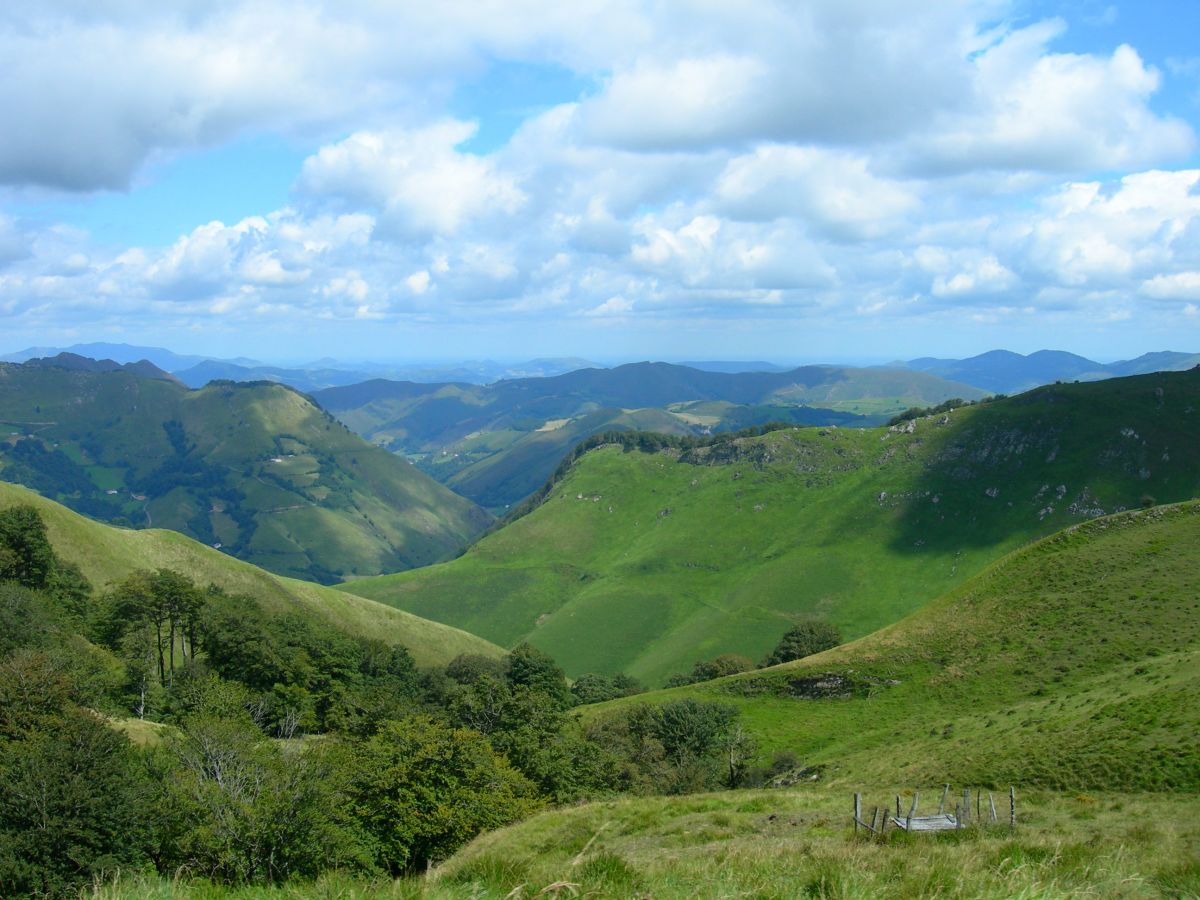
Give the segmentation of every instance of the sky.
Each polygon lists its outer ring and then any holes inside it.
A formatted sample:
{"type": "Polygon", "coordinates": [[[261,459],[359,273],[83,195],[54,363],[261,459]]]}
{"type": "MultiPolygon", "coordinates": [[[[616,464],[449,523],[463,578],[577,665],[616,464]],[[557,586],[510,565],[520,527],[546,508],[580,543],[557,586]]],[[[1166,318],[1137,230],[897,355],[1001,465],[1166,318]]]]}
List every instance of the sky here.
{"type": "Polygon", "coordinates": [[[1200,352],[1200,4],[1193,0],[829,0],[745,1],[305,0],[5,0],[0,22],[0,351],[111,340],[226,357],[403,361],[580,356],[592,359],[755,359],[840,362],[969,355],[991,349],[1065,349],[1105,361],[1166,349],[1200,352]]]}

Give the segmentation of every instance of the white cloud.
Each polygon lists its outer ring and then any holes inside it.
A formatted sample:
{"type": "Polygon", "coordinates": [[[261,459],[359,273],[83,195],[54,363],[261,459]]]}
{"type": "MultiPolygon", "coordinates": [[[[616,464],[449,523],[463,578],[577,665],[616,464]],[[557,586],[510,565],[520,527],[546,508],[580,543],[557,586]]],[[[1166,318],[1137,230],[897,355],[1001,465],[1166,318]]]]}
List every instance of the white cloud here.
{"type": "Polygon", "coordinates": [[[16,185],[0,197],[26,200],[38,185],[81,191],[136,182],[146,161],[253,132],[284,133],[310,149],[286,209],[197,226],[157,247],[113,248],[78,232],[0,212],[0,306],[7,320],[79,327],[94,321],[170,321],[198,329],[215,312],[223,323],[348,322],[498,322],[552,341],[551,321],[628,317],[631,322],[823,321],[960,323],[1173,316],[1196,305],[1195,276],[1200,270],[1200,172],[1168,168],[1196,146],[1192,126],[1159,110],[1162,74],[1117,35],[1103,53],[1062,53],[1063,22],[1011,26],[1024,9],[1004,0],[935,0],[917,5],[871,0],[643,3],[630,1],[397,4],[376,0],[160,4],[16,0],[0,9],[0,51],[8,76],[0,82],[0,182],[16,185]],[[466,101],[490,65],[564,66],[590,86],[558,107],[500,110],[511,98],[466,101]],[[525,118],[498,148],[493,113],[525,118]]]}
{"type": "Polygon", "coordinates": [[[934,279],[931,292],[937,297],[949,297],[963,295],[998,293],[1012,288],[1017,282],[1016,276],[993,256],[987,255],[949,276],[940,275],[934,279]]]}
{"type": "Polygon", "coordinates": [[[1157,299],[1200,300],[1200,272],[1194,271],[1188,271],[1165,275],[1158,275],[1143,282],[1141,290],[1145,295],[1157,299]]]}
{"type": "Polygon", "coordinates": [[[411,292],[418,295],[426,293],[431,285],[431,277],[428,270],[421,270],[410,275],[405,279],[405,283],[411,292]]]}
{"type": "Polygon", "coordinates": [[[491,215],[511,216],[526,200],[512,175],[498,171],[492,160],[455,150],[475,132],[475,124],[455,121],[446,121],[414,131],[359,132],[336,144],[324,147],[304,162],[300,188],[313,195],[333,197],[345,204],[364,205],[380,210],[383,220],[406,233],[456,233],[471,219],[491,215]]]}
{"type": "Polygon", "coordinates": [[[974,59],[974,111],[945,110],[927,131],[911,140],[909,168],[929,173],[995,169],[1065,172],[1134,167],[1184,158],[1196,148],[1195,132],[1185,121],[1155,114],[1148,101],[1160,86],[1160,73],[1146,66],[1136,50],[1124,44],[1107,57],[1047,52],[1047,44],[1061,32],[1061,23],[1047,22],[1008,33],[974,59]]]}
{"type": "Polygon", "coordinates": [[[1121,278],[1174,265],[1179,240],[1200,216],[1200,196],[1194,189],[1200,182],[1200,169],[1173,172],[1151,171],[1124,176],[1116,190],[1107,193],[1099,182],[1069,184],[1045,200],[1045,213],[1031,224],[1029,233],[1031,262],[1062,283],[1078,285],[1121,278]]]}
{"type": "Polygon", "coordinates": [[[586,311],[583,315],[595,317],[625,316],[634,309],[634,302],[619,296],[613,296],[593,308],[586,311]]]}
{"type": "Polygon", "coordinates": [[[760,220],[792,216],[803,218],[832,237],[857,239],[882,236],[919,205],[915,191],[903,184],[873,176],[864,157],[812,148],[772,144],[759,147],[752,153],[737,156],[729,162],[716,183],[716,200],[725,211],[741,219],[760,220]]]}

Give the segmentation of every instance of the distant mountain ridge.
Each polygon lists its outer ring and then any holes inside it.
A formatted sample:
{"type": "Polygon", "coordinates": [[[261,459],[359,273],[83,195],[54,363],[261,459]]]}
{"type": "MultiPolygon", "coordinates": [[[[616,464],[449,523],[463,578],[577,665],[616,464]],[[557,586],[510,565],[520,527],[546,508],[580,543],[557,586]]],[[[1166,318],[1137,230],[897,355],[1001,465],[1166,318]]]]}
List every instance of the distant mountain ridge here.
{"type": "Polygon", "coordinates": [[[777,421],[800,425],[871,425],[908,406],[935,404],[951,398],[979,399],[985,392],[926,373],[900,369],[807,366],[780,372],[717,372],[660,362],[640,362],[609,368],[586,368],[551,377],[504,380],[485,387],[462,383],[422,384],[378,380],[313,392],[313,398],[357,433],[376,444],[416,458],[423,469],[476,502],[496,511],[520,501],[543,483],[571,447],[587,436],[609,430],[642,430],[678,434],[701,434],[777,421]]]}
{"type": "Polygon", "coordinates": [[[95,359],[64,351],[54,356],[29,359],[24,365],[43,368],[60,368],[71,371],[92,372],[101,372],[124,371],[142,377],[162,380],[174,383],[179,383],[178,379],[146,359],[122,364],[110,359],[95,359]]]}
{"type": "Polygon", "coordinates": [[[1057,381],[1090,381],[1162,371],[1182,371],[1200,364],[1200,354],[1165,351],[1147,353],[1133,359],[1104,364],[1069,352],[1044,350],[1025,355],[1005,350],[993,350],[967,359],[944,359],[927,357],[898,362],[893,364],[962,382],[993,393],[1017,393],[1057,381]]]}

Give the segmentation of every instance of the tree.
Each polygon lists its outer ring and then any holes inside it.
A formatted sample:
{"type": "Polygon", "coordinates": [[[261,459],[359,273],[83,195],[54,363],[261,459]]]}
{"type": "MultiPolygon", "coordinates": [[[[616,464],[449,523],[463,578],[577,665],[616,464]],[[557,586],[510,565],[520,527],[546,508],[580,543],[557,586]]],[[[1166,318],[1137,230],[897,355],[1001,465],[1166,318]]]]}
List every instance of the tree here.
{"type": "Polygon", "coordinates": [[[0,580],[15,580],[27,587],[42,588],[47,585],[55,566],[55,558],[43,520],[36,508],[28,504],[19,504],[0,511],[0,580]]]}
{"type": "Polygon", "coordinates": [[[724,654],[711,660],[696,661],[690,674],[673,676],[668,682],[668,686],[672,687],[702,682],[755,669],[753,661],[747,657],[735,654],[724,654]]]}
{"type": "Polygon", "coordinates": [[[445,672],[448,677],[461,684],[473,684],[485,676],[490,676],[497,679],[504,679],[506,672],[506,664],[504,660],[480,654],[459,654],[446,665],[445,672]]]}
{"type": "Polygon", "coordinates": [[[429,862],[444,859],[481,831],[504,826],[536,810],[541,802],[533,785],[509,765],[477,731],[451,727],[424,716],[414,716],[402,721],[388,723],[371,739],[342,745],[344,762],[348,767],[347,791],[352,818],[369,837],[377,865],[394,875],[421,869],[429,862]]]}
{"type": "Polygon", "coordinates": [[[6,897],[30,895],[67,895],[107,873],[140,869],[149,864],[150,836],[147,826],[150,785],[129,741],[93,714],[68,706],[17,740],[0,741],[0,866],[0,894],[6,897]]]}
{"type": "Polygon", "coordinates": [[[830,623],[818,620],[807,620],[799,623],[787,632],[773,651],[764,661],[763,666],[772,666],[809,656],[842,644],[842,638],[837,628],[830,623]]]}
{"type": "Polygon", "coordinates": [[[580,676],[570,687],[576,704],[581,705],[603,702],[607,700],[634,695],[643,692],[644,688],[636,679],[620,673],[611,677],[593,673],[589,673],[580,676]]]}
{"type": "Polygon", "coordinates": [[[368,869],[368,855],[352,832],[335,793],[337,782],[329,758],[314,752],[283,753],[277,744],[266,740],[245,713],[218,717],[204,713],[185,719],[180,733],[167,744],[177,763],[168,783],[166,803],[178,810],[173,865],[203,870],[218,880],[233,883],[275,883],[298,877],[313,877],[327,868],[368,869]]]}
{"type": "Polygon", "coordinates": [[[523,687],[544,693],[562,707],[570,706],[571,697],[564,673],[551,656],[525,643],[517,646],[510,654],[508,659],[507,680],[511,687],[523,687]]]}

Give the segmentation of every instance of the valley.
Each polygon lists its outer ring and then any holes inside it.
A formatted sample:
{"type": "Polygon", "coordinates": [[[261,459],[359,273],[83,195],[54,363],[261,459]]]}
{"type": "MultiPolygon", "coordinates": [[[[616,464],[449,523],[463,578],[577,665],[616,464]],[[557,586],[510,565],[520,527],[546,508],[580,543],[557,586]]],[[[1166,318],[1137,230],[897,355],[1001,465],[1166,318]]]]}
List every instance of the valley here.
{"type": "Polygon", "coordinates": [[[815,617],[832,621],[846,637],[858,637],[896,621],[1028,541],[1096,516],[1155,503],[1185,500],[1200,494],[1200,373],[1188,371],[1082,384],[1051,385],[1017,397],[966,407],[877,429],[790,428],[681,451],[667,447],[647,453],[610,444],[581,455],[532,510],[482,539],[457,560],[420,570],[351,582],[341,588],[463,628],[508,647],[524,639],[554,655],[570,674],[625,671],[653,685],[725,652],[760,659],[796,619],[815,617]]]}

